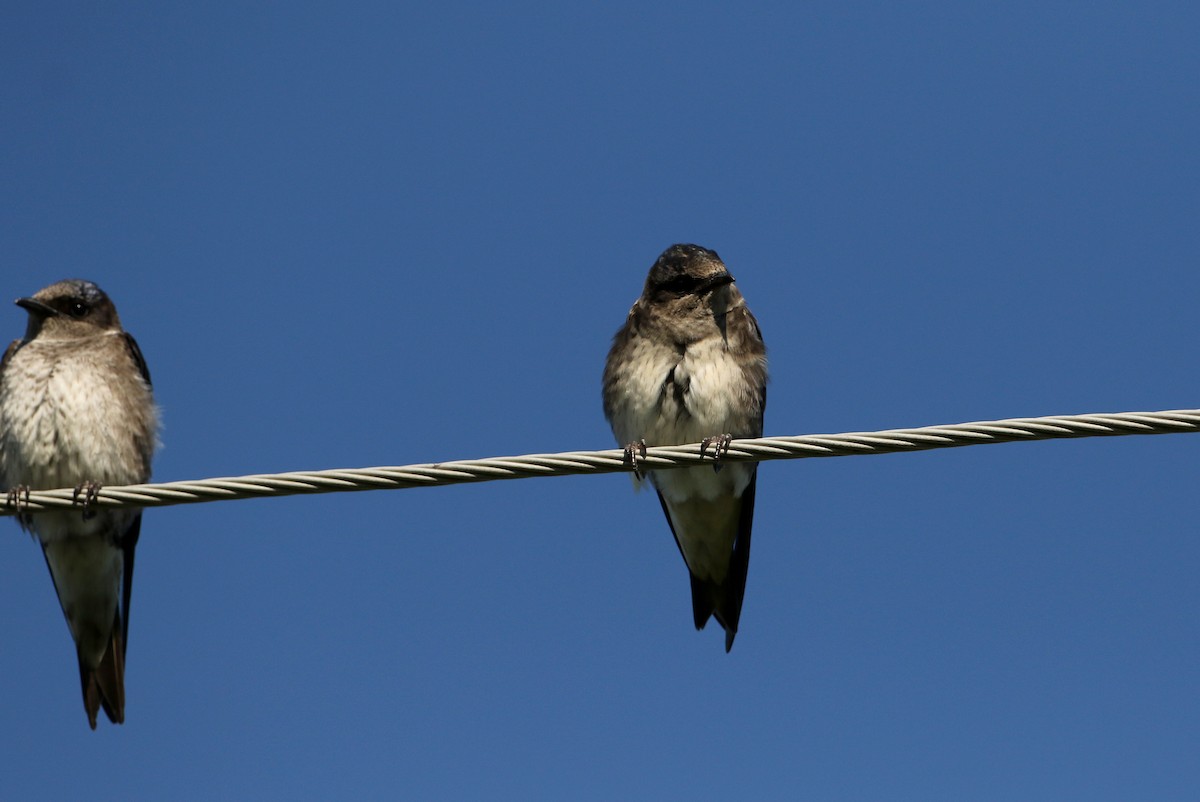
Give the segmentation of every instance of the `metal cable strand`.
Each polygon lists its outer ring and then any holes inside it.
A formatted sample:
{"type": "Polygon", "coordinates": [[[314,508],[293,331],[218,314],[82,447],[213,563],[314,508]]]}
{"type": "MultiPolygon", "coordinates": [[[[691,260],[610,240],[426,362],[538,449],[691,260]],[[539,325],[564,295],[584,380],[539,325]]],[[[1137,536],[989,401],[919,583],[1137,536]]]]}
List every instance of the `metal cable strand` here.
{"type": "MultiPolygon", "coordinates": [[[[102,488],[93,504],[105,507],[149,507],[274,496],[383,489],[400,489],[508,479],[631,471],[622,449],[541,454],[390,467],[305,471],[102,488]]],[[[734,440],[722,459],[728,461],[761,461],[906,452],[994,443],[1103,436],[1200,432],[1200,409],[1177,410],[1021,418],[880,431],[734,440]]],[[[638,459],[640,470],[671,469],[713,463],[712,447],[702,456],[699,443],[646,449],[646,457],[638,459]]],[[[76,507],[75,489],[58,489],[22,494],[16,505],[0,502],[0,515],[14,515],[17,510],[35,512],[76,507]]]]}

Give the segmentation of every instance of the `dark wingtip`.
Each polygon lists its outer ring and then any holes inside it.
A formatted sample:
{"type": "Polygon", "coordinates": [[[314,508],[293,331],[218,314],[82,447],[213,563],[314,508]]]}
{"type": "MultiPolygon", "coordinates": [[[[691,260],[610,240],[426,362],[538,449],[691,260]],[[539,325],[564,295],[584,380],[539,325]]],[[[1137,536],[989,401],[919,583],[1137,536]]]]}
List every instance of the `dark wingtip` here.
{"type": "Polygon", "coordinates": [[[124,720],[124,652],[120,612],[118,610],[114,626],[113,633],[107,650],[94,674],[101,704],[109,720],[115,724],[122,724],[124,720]]]}
{"type": "Polygon", "coordinates": [[[697,631],[702,630],[713,613],[715,606],[712,597],[711,583],[707,583],[700,579],[689,571],[693,611],[694,624],[697,631]]]}
{"type": "Polygon", "coordinates": [[[79,665],[84,705],[90,728],[94,731],[97,726],[97,716],[100,706],[100,696],[99,689],[95,680],[94,673],[84,662],[80,656],[79,665]]]}
{"type": "Polygon", "coordinates": [[[91,729],[96,730],[99,711],[102,707],[108,719],[115,724],[124,724],[124,653],[119,610],[113,633],[107,649],[98,666],[93,670],[79,654],[79,664],[85,709],[91,729]]]}

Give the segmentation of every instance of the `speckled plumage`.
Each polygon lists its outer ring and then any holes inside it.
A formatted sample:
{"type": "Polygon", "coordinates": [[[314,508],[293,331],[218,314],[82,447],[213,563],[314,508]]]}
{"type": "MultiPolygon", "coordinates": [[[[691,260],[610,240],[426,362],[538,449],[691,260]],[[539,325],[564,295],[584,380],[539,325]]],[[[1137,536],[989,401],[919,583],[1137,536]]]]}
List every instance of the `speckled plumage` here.
{"type": "MultiPolygon", "coordinates": [[[[649,446],[685,444],[725,434],[738,438],[761,437],[767,382],[765,347],[756,321],[716,252],[693,245],[675,245],[665,251],[651,268],[641,297],[634,304],[623,327],[617,332],[606,363],[603,385],[604,409],[618,442],[624,445],[644,441],[649,446]]],[[[732,462],[715,468],[696,468],[648,473],[691,576],[694,621],[698,630],[714,615],[726,631],[726,649],[731,648],[739,621],[748,565],[757,465],[732,462]]]]}
{"type": "MultiPolygon", "coordinates": [[[[0,471],[6,488],[50,489],[88,484],[128,484],[148,481],[158,424],[148,373],[137,343],[123,330],[112,302],[95,284],[80,280],[65,280],[17,302],[30,313],[25,337],[10,344],[0,365],[0,471]]],[[[97,509],[24,515],[17,520],[40,541],[66,620],[76,644],[85,706],[92,728],[101,705],[112,722],[124,721],[123,677],[134,552],[140,529],[141,511],[97,509]]]]}

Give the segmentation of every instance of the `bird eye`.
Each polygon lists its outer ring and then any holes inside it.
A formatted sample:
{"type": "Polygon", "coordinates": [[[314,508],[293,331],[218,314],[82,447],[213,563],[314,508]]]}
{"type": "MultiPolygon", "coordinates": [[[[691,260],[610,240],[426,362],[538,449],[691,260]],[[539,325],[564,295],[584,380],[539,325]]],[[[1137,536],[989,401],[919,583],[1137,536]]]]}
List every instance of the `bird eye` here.
{"type": "Polygon", "coordinates": [[[89,308],[85,302],[76,300],[70,303],[67,310],[69,315],[74,318],[82,318],[88,313],[89,308]]]}
{"type": "Polygon", "coordinates": [[[695,291],[700,282],[694,277],[685,274],[676,276],[661,284],[660,289],[669,293],[682,296],[695,291]]]}

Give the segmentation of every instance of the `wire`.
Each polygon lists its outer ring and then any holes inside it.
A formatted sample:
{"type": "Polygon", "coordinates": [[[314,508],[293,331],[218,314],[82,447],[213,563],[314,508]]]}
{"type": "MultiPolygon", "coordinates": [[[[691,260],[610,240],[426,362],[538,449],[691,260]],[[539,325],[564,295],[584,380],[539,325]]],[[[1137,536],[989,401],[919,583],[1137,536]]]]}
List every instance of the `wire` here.
{"type": "MultiPolygon", "coordinates": [[[[439,486],[508,479],[621,472],[634,470],[622,449],[517,456],[388,467],[290,472],[102,488],[91,504],[108,508],[151,507],[274,496],[439,486]]],[[[1008,442],[1107,436],[1200,432],[1200,409],[1176,410],[1020,418],[879,431],[734,440],[721,460],[733,462],[847,456],[904,452],[1008,442]]],[[[714,463],[712,447],[704,456],[699,443],[650,448],[636,460],[641,471],[680,468],[714,463]]],[[[22,492],[16,502],[0,503],[0,515],[67,509],[77,506],[75,489],[22,492]]]]}

